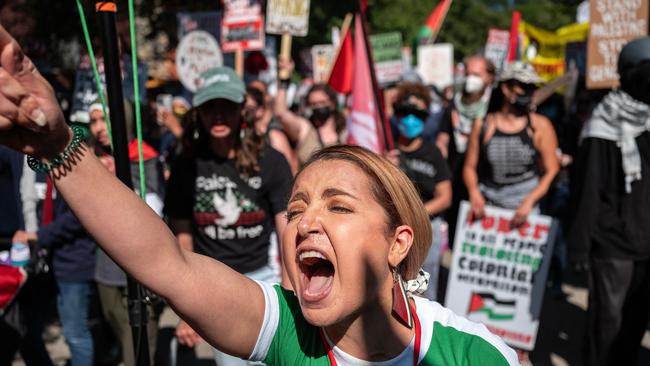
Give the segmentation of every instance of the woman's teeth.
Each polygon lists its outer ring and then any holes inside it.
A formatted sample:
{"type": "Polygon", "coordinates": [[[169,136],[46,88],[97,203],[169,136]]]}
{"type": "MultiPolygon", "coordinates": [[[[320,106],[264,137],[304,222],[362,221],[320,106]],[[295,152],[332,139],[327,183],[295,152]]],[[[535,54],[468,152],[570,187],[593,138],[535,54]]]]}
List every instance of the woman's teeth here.
{"type": "Polygon", "coordinates": [[[320,253],[316,251],[306,251],[301,253],[300,252],[299,259],[301,261],[306,259],[313,258],[325,259],[327,258],[320,253]]]}

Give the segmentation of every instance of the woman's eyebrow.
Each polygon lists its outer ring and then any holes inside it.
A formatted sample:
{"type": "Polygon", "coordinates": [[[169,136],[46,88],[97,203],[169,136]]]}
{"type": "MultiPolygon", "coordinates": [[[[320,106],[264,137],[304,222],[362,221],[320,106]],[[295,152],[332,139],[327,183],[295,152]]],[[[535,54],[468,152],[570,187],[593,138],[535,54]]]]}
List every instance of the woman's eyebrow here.
{"type": "Polygon", "coordinates": [[[289,203],[297,201],[301,201],[301,200],[308,203],[309,202],[309,198],[307,194],[299,191],[293,194],[288,202],[289,203]]]}
{"type": "Polygon", "coordinates": [[[339,189],[335,188],[329,188],[325,190],[321,196],[323,198],[330,198],[334,196],[338,196],[341,195],[350,197],[354,199],[357,199],[357,197],[349,193],[339,189]]]}

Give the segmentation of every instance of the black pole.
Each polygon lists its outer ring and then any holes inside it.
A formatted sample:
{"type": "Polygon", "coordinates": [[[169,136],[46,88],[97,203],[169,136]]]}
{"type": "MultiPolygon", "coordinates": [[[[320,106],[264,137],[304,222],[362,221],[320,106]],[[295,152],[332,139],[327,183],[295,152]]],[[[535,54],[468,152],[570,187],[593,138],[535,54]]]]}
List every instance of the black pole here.
{"type": "Polygon", "coordinates": [[[392,131],[388,125],[388,121],[385,115],[385,108],[383,98],[380,98],[380,88],[377,80],[374,66],[374,62],[371,45],[369,39],[368,32],[367,17],[360,0],[358,4],[359,6],[359,14],[362,22],[364,42],[366,49],[373,87],[373,93],[376,105],[378,109],[381,121],[381,125],[386,149],[391,151],[394,147],[394,142],[392,136],[392,131]]]}
{"type": "MultiPolygon", "coordinates": [[[[120,181],[133,190],[129,158],[121,75],[121,67],[116,28],[116,4],[111,1],[98,1],[96,9],[100,14],[102,29],[102,40],[105,72],[113,142],[113,156],[115,160],[116,175],[120,181]]],[[[132,331],[136,366],[146,366],[150,365],[147,331],[147,310],[143,299],[141,286],[131,277],[127,275],[128,303],[129,318],[132,331]]]]}

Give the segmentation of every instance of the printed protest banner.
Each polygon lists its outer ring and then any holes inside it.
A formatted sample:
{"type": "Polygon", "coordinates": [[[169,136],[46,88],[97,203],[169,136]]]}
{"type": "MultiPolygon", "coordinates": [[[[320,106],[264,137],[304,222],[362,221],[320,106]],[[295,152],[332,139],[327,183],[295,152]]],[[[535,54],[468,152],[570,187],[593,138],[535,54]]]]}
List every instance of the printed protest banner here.
{"type": "Polygon", "coordinates": [[[402,50],[402,36],[400,32],[392,32],[388,33],[370,35],[370,41],[372,49],[375,66],[375,71],[378,83],[382,85],[385,85],[399,81],[401,75],[403,71],[402,50]]]}
{"type": "Polygon", "coordinates": [[[234,52],[239,49],[247,51],[260,50],[264,48],[264,22],[259,3],[247,1],[229,1],[224,3],[227,7],[221,25],[221,45],[223,52],[234,52]]]}
{"type": "Polygon", "coordinates": [[[439,91],[452,84],[453,80],[453,45],[448,43],[440,43],[442,44],[424,45],[417,46],[417,70],[426,85],[434,85],[439,91]]]}
{"type": "Polygon", "coordinates": [[[331,66],[333,61],[334,55],[335,50],[333,45],[323,44],[325,45],[316,45],[311,48],[312,69],[314,81],[318,83],[327,82],[328,77],[331,66]]]}
{"type": "Polygon", "coordinates": [[[223,57],[217,41],[210,33],[202,30],[194,30],[183,37],[179,43],[176,53],[176,65],[179,77],[184,87],[193,92],[197,89],[200,74],[209,69],[223,65],[223,57]]]}
{"type": "Polygon", "coordinates": [[[520,38],[519,52],[522,60],[531,64],[542,79],[547,82],[562,76],[565,72],[565,47],[567,43],[586,41],[590,24],[585,23],[568,25],[551,32],[540,28],[535,27],[528,23],[521,21],[519,26],[520,38]]]}
{"type": "MultiPolygon", "coordinates": [[[[97,101],[100,97],[96,87],[94,76],[88,56],[84,56],[77,68],[70,112],[70,120],[73,122],[88,123],[90,119],[88,113],[88,109],[90,105],[97,101]]],[[[133,75],[131,59],[130,55],[124,55],[121,60],[122,82],[123,96],[130,101],[134,103],[133,75]]],[[[138,71],[139,85],[141,86],[139,96],[141,101],[147,100],[147,89],[142,86],[146,84],[148,73],[148,69],[147,65],[138,63],[138,71]]],[[[103,85],[102,88],[106,92],[103,58],[98,56],[97,61],[97,66],[101,81],[103,85]]]]}
{"type": "Polygon", "coordinates": [[[588,89],[612,88],[618,86],[618,78],[617,67],[618,55],[623,46],[630,40],[646,35],[648,31],[648,0],[592,0],[590,6],[590,26],[587,59],[587,75],[586,84],[588,89]]]}
{"type": "Polygon", "coordinates": [[[510,38],[510,32],[504,29],[490,28],[488,34],[488,38],[486,44],[484,53],[485,57],[493,63],[497,70],[497,75],[500,75],[508,55],[510,38]]]}
{"type": "Polygon", "coordinates": [[[306,36],[308,32],[310,0],[267,0],[267,15],[266,32],[273,34],[289,34],[295,36],[306,36]]]}
{"type": "Polygon", "coordinates": [[[470,209],[469,202],[463,201],[460,208],[454,246],[454,250],[446,295],[446,306],[458,314],[471,320],[485,324],[490,330],[512,346],[527,350],[534,350],[546,280],[551,258],[553,244],[557,230],[554,221],[548,216],[530,215],[524,225],[516,229],[510,228],[510,221],[515,211],[485,206],[485,216],[480,220],[472,221],[469,215],[470,209]]]}

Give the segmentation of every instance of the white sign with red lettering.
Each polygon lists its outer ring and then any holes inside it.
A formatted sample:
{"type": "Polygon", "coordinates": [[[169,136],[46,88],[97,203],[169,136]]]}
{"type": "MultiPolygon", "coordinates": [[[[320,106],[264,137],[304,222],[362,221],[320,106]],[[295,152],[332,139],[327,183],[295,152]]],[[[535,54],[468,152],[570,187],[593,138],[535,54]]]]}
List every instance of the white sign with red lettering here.
{"type": "Polygon", "coordinates": [[[512,346],[526,350],[534,350],[545,287],[556,231],[556,227],[551,217],[539,215],[529,215],[526,223],[517,228],[511,228],[511,221],[515,211],[486,206],[484,218],[472,221],[468,202],[461,202],[454,244],[454,251],[447,289],[445,305],[456,313],[469,319],[486,325],[490,331],[501,337],[504,341],[512,346]]]}
{"type": "Polygon", "coordinates": [[[224,52],[234,52],[240,48],[245,51],[264,50],[265,42],[264,21],[259,4],[246,1],[236,1],[227,3],[226,11],[221,26],[221,36],[222,48],[224,52]]]}
{"type": "Polygon", "coordinates": [[[176,66],[180,80],[185,88],[193,92],[197,89],[201,73],[215,67],[223,66],[223,58],[221,50],[217,41],[210,33],[200,30],[195,30],[185,35],[181,40],[177,48],[176,55],[176,66]]]}

